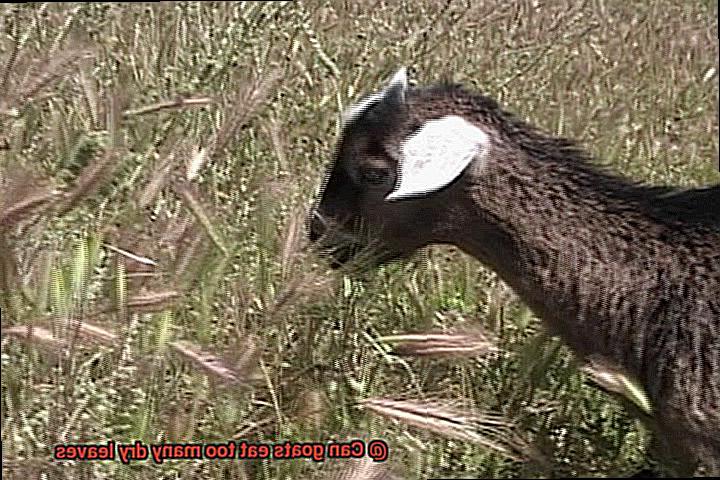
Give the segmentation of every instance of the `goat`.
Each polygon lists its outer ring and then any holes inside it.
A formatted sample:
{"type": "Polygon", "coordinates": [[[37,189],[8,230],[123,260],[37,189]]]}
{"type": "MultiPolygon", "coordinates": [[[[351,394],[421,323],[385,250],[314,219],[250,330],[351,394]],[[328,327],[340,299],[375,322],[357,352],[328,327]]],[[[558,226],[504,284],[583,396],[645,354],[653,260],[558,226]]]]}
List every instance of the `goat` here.
{"type": "Polygon", "coordinates": [[[592,162],[592,157],[573,141],[550,136],[503,110],[492,98],[469,92],[459,85],[449,84],[409,89],[406,72],[402,67],[381,91],[366,97],[344,114],[341,136],[321,190],[321,196],[309,217],[309,237],[329,258],[334,269],[366,253],[368,267],[407,257],[426,244],[453,244],[497,272],[542,321],[550,332],[560,336],[581,359],[593,356],[618,366],[640,382],[654,407],[656,437],[684,472],[720,475],[720,185],[687,190],[643,185],[612,173],[592,162]]]}

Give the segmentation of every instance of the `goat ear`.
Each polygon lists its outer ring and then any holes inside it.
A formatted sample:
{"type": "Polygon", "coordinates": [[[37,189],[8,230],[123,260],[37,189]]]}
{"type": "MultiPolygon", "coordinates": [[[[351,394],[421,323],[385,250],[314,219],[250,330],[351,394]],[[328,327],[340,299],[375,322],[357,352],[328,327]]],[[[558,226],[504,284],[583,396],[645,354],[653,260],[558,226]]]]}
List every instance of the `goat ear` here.
{"type": "Polygon", "coordinates": [[[399,166],[399,183],[395,190],[386,196],[386,200],[395,200],[424,195],[437,191],[448,185],[460,176],[477,155],[486,155],[489,138],[484,131],[459,116],[447,116],[442,118],[426,122],[422,128],[404,142],[401,149],[402,157],[399,166]]]}
{"type": "Polygon", "coordinates": [[[405,93],[408,87],[407,72],[407,67],[401,67],[395,74],[389,82],[385,89],[383,91],[384,100],[389,103],[394,104],[403,104],[405,101],[405,93]]]}
{"type": "Polygon", "coordinates": [[[396,106],[405,102],[405,93],[408,87],[406,67],[401,67],[395,74],[384,89],[368,96],[348,109],[341,117],[341,124],[345,126],[352,122],[362,115],[369,109],[381,102],[385,102],[387,105],[396,106]]]}

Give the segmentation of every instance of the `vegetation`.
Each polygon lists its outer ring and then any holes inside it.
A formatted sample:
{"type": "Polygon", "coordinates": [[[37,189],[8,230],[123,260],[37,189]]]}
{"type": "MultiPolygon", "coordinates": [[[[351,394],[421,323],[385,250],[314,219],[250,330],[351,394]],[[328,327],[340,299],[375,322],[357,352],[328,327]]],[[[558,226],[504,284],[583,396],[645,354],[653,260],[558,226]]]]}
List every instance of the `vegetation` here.
{"type": "Polygon", "coordinates": [[[717,3],[679,0],[553,2],[431,2],[197,2],[149,4],[3,4],[0,9],[0,306],[2,310],[2,477],[91,478],[356,478],[623,476],[646,467],[647,434],[621,404],[652,412],[627,384],[578,363],[560,342],[544,335],[537,319],[486,268],[451,247],[432,247],[411,262],[390,265],[361,277],[334,272],[305,245],[304,217],[332,154],[340,112],[360,95],[374,90],[402,64],[421,85],[449,78],[485,92],[544,130],[581,140],[598,158],[627,175],[654,184],[702,185],[718,182],[718,69],[717,3]],[[122,443],[345,442],[354,438],[386,440],[389,460],[264,460],[72,461],[52,459],[54,445],[122,443]]]}

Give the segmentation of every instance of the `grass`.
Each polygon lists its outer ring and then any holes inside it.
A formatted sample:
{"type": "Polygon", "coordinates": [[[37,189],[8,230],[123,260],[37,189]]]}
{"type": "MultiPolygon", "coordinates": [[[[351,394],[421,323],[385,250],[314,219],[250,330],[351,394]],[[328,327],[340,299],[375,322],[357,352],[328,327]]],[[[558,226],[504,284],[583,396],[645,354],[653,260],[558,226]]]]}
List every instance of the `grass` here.
{"type": "Polygon", "coordinates": [[[304,217],[332,153],[340,112],[359,95],[373,90],[401,64],[420,85],[449,77],[496,97],[505,106],[548,131],[576,138],[614,169],[652,184],[702,185],[718,182],[718,76],[717,5],[713,2],[596,0],[581,2],[327,2],[107,4],[5,4],[0,7],[0,263],[2,323],[2,475],[8,478],[357,478],[622,476],[643,468],[648,439],[642,427],[625,412],[608,383],[597,382],[560,342],[543,334],[538,320],[505,290],[494,274],[452,248],[432,247],[408,263],[391,265],[359,278],[330,272],[304,240],[304,217]],[[199,460],[73,462],[52,460],[53,447],[60,443],[265,442],[344,442],[354,438],[386,440],[390,448],[387,462],[336,460],[199,460]]]}

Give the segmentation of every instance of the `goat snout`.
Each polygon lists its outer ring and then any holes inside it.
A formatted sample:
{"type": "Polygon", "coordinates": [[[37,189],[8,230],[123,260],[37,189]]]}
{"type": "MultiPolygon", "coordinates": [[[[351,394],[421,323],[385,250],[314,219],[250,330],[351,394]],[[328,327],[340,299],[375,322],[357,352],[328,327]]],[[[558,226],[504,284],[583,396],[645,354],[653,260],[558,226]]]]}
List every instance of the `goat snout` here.
{"type": "Polygon", "coordinates": [[[313,209],[308,219],[308,233],[310,241],[314,243],[318,241],[324,234],[326,230],[325,223],[321,214],[316,210],[318,209],[313,209]]]}
{"type": "Polygon", "coordinates": [[[340,230],[338,222],[328,218],[321,213],[318,209],[314,209],[309,216],[308,221],[308,236],[311,242],[317,244],[319,250],[329,257],[329,261],[331,268],[338,269],[353,258],[362,248],[354,238],[340,230]]]}

